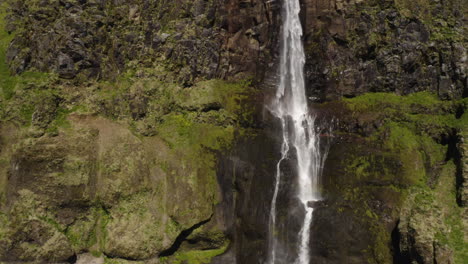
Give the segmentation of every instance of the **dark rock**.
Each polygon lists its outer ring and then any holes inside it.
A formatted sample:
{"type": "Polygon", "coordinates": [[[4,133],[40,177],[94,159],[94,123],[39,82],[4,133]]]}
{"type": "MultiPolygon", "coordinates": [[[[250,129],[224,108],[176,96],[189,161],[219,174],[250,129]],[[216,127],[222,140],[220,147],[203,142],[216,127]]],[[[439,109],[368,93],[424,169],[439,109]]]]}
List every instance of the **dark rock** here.
{"type": "Polygon", "coordinates": [[[327,206],[326,201],[320,200],[318,201],[311,201],[307,202],[307,206],[311,208],[317,209],[318,208],[325,207],[327,206]]]}
{"type": "Polygon", "coordinates": [[[75,64],[72,58],[66,54],[62,53],[59,53],[57,61],[57,68],[56,70],[60,77],[70,79],[76,76],[75,64]]]}
{"type": "MultiPolygon", "coordinates": [[[[172,71],[176,72],[189,65],[193,70],[182,70],[186,76],[189,71],[189,79],[203,77],[245,75],[262,76],[264,72],[253,69],[264,64],[256,58],[268,53],[273,43],[269,24],[274,22],[271,18],[272,10],[263,10],[263,5],[258,3],[252,4],[253,9],[240,12],[233,7],[234,0],[229,4],[221,4],[217,2],[208,2],[201,0],[194,3],[187,1],[178,2],[176,8],[172,3],[160,8],[160,2],[144,2],[136,4],[114,2],[106,5],[101,1],[87,1],[83,2],[69,1],[52,2],[42,5],[26,5],[24,0],[12,4],[9,28],[17,30],[15,39],[9,49],[7,58],[12,72],[20,73],[30,68],[34,68],[41,71],[56,71],[60,77],[70,79],[79,76],[110,79],[115,78],[115,72],[124,70],[130,61],[147,61],[148,56],[163,62],[172,71]],[[265,30],[255,36],[262,41],[258,46],[245,42],[233,52],[226,53],[222,44],[240,30],[245,31],[254,25],[242,22],[254,20],[265,30]],[[177,52],[178,42],[185,42],[194,37],[201,41],[185,50],[177,52]],[[241,22],[238,30],[226,33],[221,29],[225,26],[233,29],[237,21],[241,22]],[[167,42],[169,35],[165,32],[160,32],[161,28],[177,32],[170,37],[174,42],[167,42]],[[168,56],[165,50],[176,50],[177,56],[168,56]],[[231,56],[237,57],[237,52],[242,60],[230,60],[231,56]],[[259,54],[259,46],[268,47],[259,54]],[[238,21],[230,19],[234,12],[238,14],[232,17],[238,21]],[[153,49],[141,48],[143,44],[153,49]],[[204,32],[201,40],[199,32],[204,32]],[[224,61],[230,64],[219,64],[224,61]]],[[[179,79],[187,79],[187,76],[179,79]]]]}
{"type": "Polygon", "coordinates": [[[309,97],[320,93],[322,100],[332,100],[344,95],[348,97],[356,96],[365,92],[394,92],[405,94],[423,91],[438,92],[443,99],[461,98],[466,89],[466,70],[456,57],[466,53],[466,48],[460,49],[464,41],[462,35],[457,33],[457,27],[447,22],[447,16],[453,21],[462,21],[462,16],[457,15],[457,3],[452,7],[438,7],[430,14],[418,16],[416,10],[410,17],[398,4],[385,2],[356,4],[338,1],[334,4],[329,5],[316,0],[305,0],[301,11],[304,22],[305,42],[307,54],[306,69],[305,69],[309,97]],[[439,83],[426,70],[430,65],[439,68],[448,78],[439,83]],[[328,68],[334,75],[333,81],[322,81],[325,77],[321,74],[328,68]],[[360,66],[364,62],[378,67],[370,73],[367,69],[360,66]],[[431,54],[434,48],[443,53],[431,54]],[[457,51],[447,46],[457,46],[457,51]],[[429,21],[443,21],[439,24],[429,21]],[[356,88],[349,88],[351,83],[356,88]],[[340,74],[342,71],[349,74],[340,74]],[[434,43],[434,38],[438,38],[434,43]]]}

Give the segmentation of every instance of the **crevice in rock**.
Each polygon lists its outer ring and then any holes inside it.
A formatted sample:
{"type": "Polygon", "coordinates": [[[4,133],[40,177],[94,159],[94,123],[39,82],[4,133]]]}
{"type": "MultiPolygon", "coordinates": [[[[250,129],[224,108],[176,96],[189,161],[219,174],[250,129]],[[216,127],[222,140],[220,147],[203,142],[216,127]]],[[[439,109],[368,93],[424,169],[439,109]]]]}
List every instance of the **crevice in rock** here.
{"type": "Polygon", "coordinates": [[[462,190],[463,186],[463,177],[462,156],[459,148],[460,140],[460,135],[455,132],[448,136],[447,142],[448,148],[446,156],[446,161],[453,160],[454,163],[456,167],[456,185],[457,195],[456,199],[459,206],[463,206],[462,203],[463,203],[462,198],[460,194],[462,190]]]}
{"type": "Polygon", "coordinates": [[[179,249],[183,242],[187,240],[187,238],[193,231],[207,223],[211,220],[212,216],[206,220],[204,220],[196,224],[189,228],[182,231],[177,237],[173,244],[167,249],[161,252],[158,256],[161,257],[165,257],[173,255],[179,249]]]}
{"type": "Polygon", "coordinates": [[[399,222],[398,220],[391,234],[392,247],[393,259],[393,264],[411,264],[410,257],[407,252],[401,252],[400,247],[400,241],[401,239],[400,234],[398,228],[399,222]]]}
{"type": "Polygon", "coordinates": [[[455,115],[457,119],[460,119],[463,115],[465,112],[465,107],[461,104],[456,108],[456,112],[455,115]]]}
{"type": "Polygon", "coordinates": [[[107,253],[102,252],[103,256],[105,256],[105,258],[118,260],[131,261],[129,262],[139,261],[143,261],[148,259],[139,259],[126,257],[113,255],[105,254],[107,253]]]}
{"type": "Polygon", "coordinates": [[[66,261],[66,263],[72,263],[72,264],[77,262],[77,256],[75,253],[73,256],[69,257],[66,261]]]}

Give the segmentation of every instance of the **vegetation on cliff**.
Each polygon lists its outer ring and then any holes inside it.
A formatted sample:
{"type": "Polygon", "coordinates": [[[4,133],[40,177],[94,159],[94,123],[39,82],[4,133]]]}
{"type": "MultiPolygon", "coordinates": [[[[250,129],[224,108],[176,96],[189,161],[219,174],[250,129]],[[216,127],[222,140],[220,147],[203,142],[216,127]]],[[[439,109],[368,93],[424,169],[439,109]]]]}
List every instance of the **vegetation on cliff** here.
{"type": "MultiPolygon", "coordinates": [[[[234,164],[227,186],[222,186],[217,175],[221,156],[231,150],[238,140],[252,135],[251,127],[260,128],[269,127],[253,117],[259,112],[257,83],[269,87],[263,73],[274,66],[274,57],[270,54],[278,29],[278,6],[271,2],[267,6],[260,0],[244,1],[156,1],[134,0],[119,4],[115,1],[22,0],[0,2],[0,261],[47,262],[75,261],[76,256],[104,260],[108,263],[210,263],[213,257],[231,249],[242,260],[260,259],[265,237],[261,230],[265,225],[256,206],[266,206],[269,192],[262,175],[270,173],[269,163],[255,164],[259,168],[240,175],[234,164]],[[219,206],[225,196],[221,186],[233,193],[232,219],[225,220],[219,206]],[[234,222],[229,228],[239,228],[236,244],[229,244],[233,230],[226,231],[227,220],[234,222]]],[[[338,119],[324,177],[325,206],[314,213],[313,238],[313,260],[334,263],[468,263],[466,206],[468,198],[468,130],[466,66],[466,39],[462,1],[335,1],[333,5],[323,1],[305,0],[304,17],[309,95],[327,102],[314,106],[320,115],[338,119]]],[[[258,145],[270,157],[275,150],[267,139],[255,138],[255,143],[242,149],[251,160],[234,160],[242,167],[259,160],[258,145]]]]}
{"type": "MultiPolygon", "coordinates": [[[[2,166],[0,177],[1,226],[0,233],[0,259],[8,261],[35,261],[56,262],[70,260],[80,253],[89,252],[97,256],[105,255],[111,264],[121,258],[133,260],[157,259],[162,255],[167,262],[207,263],[211,258],[224,252],[229,242],[221,230],[222,224],[213,218],[216,206],[221,198],[216,177],[217,157],[232,146],[237,134],[241,133],[252,123],[248,100],[256,93],[248,81],[230,82],[213,79],[209,81],[198,80],[190,87],[183,87],[177,78],[178,74],[164,67],[132,67],[110,80],[76,78],[69,81],[58,71],[47,73],[17,70],[16,59],[6,58],[13,35],[5,31],[6,4],[1,4],[0,71],[2,93],[0,97],[0,158],[2,166]],[[196,226],[197,231],[188,248],[184,245],[196,226]]],[[[27,25],[14,24],[16,33],[27,25]]],[[[42,6],[30,5],[28,9],[37,8],[44,11],[42,6]]],[[[16,12],[21,2],[11,8],[16,12]]],[[[55,12],[53,7],[47,7],[50,12],[55,12]]]]}
{"type": "MultiPolygon", "coordinates": [[[[335,221],[334,225],[340,226],[339,221],[348,221],[354,223],[346,225],[353,229],[345,229],[341,237],[360,236],[370,230],[371,237],[350,246],[353,250],[361,250],[369,263],[408,263],[412,260],[417,260],[421,263],[431,263],[435,258],[440,263],[463,263],[467,261],[468,243],[464,240],[466,224],[466,210],[460,202],[460,195],[464,190],[459,181],[461,164],[457,146],[466,128],[466,121],[460,114],[466,111],[466,100],[452,101],[441,101],[436,95],[424,92],[403,96],[386,93],[372,93],[349,99],[328,103],[321,107],[332,111],[340,120],[337,128],[335,138],[325,170],[325,189],[329,197],[329,208],[318,212],[318,228],[326,228],[323,217],[344,219],[335,221]]],[[[339,237],[324,238],[324,244],[336,244],[334,240],[339,237]]],[[[331,250],[324,247],[323,251],[331,250]]]]}

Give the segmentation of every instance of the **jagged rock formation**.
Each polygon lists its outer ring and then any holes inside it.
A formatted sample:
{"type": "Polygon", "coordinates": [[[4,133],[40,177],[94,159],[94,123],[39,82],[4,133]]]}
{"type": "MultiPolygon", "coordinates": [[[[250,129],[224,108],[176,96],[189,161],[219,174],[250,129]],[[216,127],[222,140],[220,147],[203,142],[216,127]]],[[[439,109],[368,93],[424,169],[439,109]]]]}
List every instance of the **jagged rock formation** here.
{"type": "Polygon", "coordinates": [[[7,53],[7,58],[11,71],[19,73],[32,68],[41,71],[55,71],[63,78],[71,79],[102,78],[106,79],[113,78],[128,69],[138,69],[141,65],[165,67],[170,71],[177,72],[177,80],[185,86],[191,85],[198,79],[241,75],[245,78],[261,74],[261,70],[268,64],[268,54],[275,35],[272,26],[275,19],[274,14],[262,1],[207,1],[203,0],[191,1],[159,1],[137,0],[123,2],[115,1],[74,1],[25,0],[21,1],[11,1],[8,30],[17,33],[7,53]]]}
{"type": "Polygon", "coordinates": [[[351,97],[368,92],[394,92],[402,95],[420,91],[430,91],[445,99],[459,98],[468,94],[466,70],[467,59],[465,18],[466,8],[462,1],[455,0],[447,2],[398,0],[392,1],[346,1],[336,0],[330,1],[304,0],[302,12],[306,31],[305,43],[308,55],[306,70],[311,95],[330,100],[342,97],[351,97]]]}

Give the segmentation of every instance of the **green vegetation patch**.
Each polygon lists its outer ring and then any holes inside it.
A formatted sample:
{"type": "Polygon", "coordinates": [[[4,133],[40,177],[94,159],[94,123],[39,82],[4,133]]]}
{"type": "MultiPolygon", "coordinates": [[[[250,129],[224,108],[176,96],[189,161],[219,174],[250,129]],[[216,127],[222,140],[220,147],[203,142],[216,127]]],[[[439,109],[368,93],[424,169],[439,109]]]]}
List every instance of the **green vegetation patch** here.
{"type": "MultiPolygon", "coordinates": [[[[354,144],[342,146],[344,155],[340,159],[343,174],[338,187],[343,194],[344,202],[359,206],[353,208],[353,214],[363,221],[363,226],[368,226],[376,242],[365,251],[370,254],[369,262],[383,263],[391,259],[389,230],[378,221],[382,215],[396,215],[403,207],[401,230],[413,230],[443,248],[448,248],[454,251],[455,263],[467,263],[462,216],[464,210],[457,205],[455,181],[456,170],[452,160],[447,161],[448,151],[447,140],[456,140],[457,134],[467,128],[466,114],[460,115],[467,107],[466,99],[457,101],[442,101],[434,94],[427,92],[422,92],[403,96],[386,93],[371,93],[353,98],[343,99],[344,109],[340,118],[349,122],[353,133],[341,131],[342,135],[349,136],[354,144]],[[383,201],[393,209],[385,211],[369,206],[366,201],[383,201]],[[405,204],[411,201],[410,207],[405,204]]],[[[341,210],[346,212],[346,205],[342,205],[341,210]]]]}
{"type": "Polygon", "coordinates": [[[4,3],[0,3],[0,87],[2,91],[2,95],[6,98],[10,98],[12,96],[13,90],[16,84],[17,80],[16,78],[11,76],[10,73],[9,68],[6,62],[6,52],[9,45],[14,36],[6,31],[6,23],[5,19],[7,14],[6,7],[6,3],[2,2],[4,3]]]}
{"type": "Polygon", "coordinates": [[[441,176],[437,186],[433,191],[435,200],[433,203],[432,208],[438,208],[440,213],[436,213],[436,216],[442,216],[443,222],[442,228],[436,233],[436,241],[442,245],[448,245],[454,252],[455,263],[468,263],[468,241],[466,238],[466,223],[464,219],[466,216],[466,208],[459,207],[456,201],[456,184],[453,176],[456,172],[456,166],[451,160],[443,168],[441,172],[441,176]]]}
{"type": "Polygon", "coordinates": [[[359,124],[367,134],[358,148],[355,155],[347,155],[344,162],[347,172],[361,179],[376,179],[380,181],[385,180],[392,182],[390,177],[399,178],[399,184],[395,186],[418,184],[425,184],[430,178],[430,173],[434,173],[445,162],[447,146],[440,142],[450,136],[466,125],[462,118],[457,118],[456,114],[459,108],[464,106],[465,101],[442,101],[434,94],[426,92],[422,92],[403,96],[387,93],[371,93],[342,101],[348,110],[344,118],[358,120],[359,124]]]}
{"type": "Polygon", "coordinates": [[[420,92],[418,93],[414,93],[406,96],[402,96],[392,93],[369,93],[353,98],[347,98],[343,99],[347,104],[351,110],[359,112],[364,111],[389,110],[393,112],[402,111],[408,111],[410,112],[423,110],[426,111],[439,111],[446,102],[441,101],[435,94],[428,92],[420,92]]]}
{"type": "Polygon", "coordinates": [[[7,50],[10,43],[13,39],[15,35],[6,31],[6,20],[7,10],[6,3],[1,3],[0,6],[0,82],[1,94],[4,99],[11,99],[14,95],[15,91],[18,86],[25,88],[31,88],[31,86],[42,87],[50,82],[51,75],[46,73],[29,71],[31,72],[25,72],[20,75],[16,76],[12,75],[10,71],[9,67],[7,63],[6,56],[7,50]]]}
{"type": "Polygon", "coordinates": [[[180,252],[177,253],[173,256],[169,258],[162,258],[163,263],[180,264],[206,264],[210,263],[212,258],[222,254],[226,251],[228,247],[228,242],[223,247],[218,249],[204,250],[196,250],[180,252]]]}

